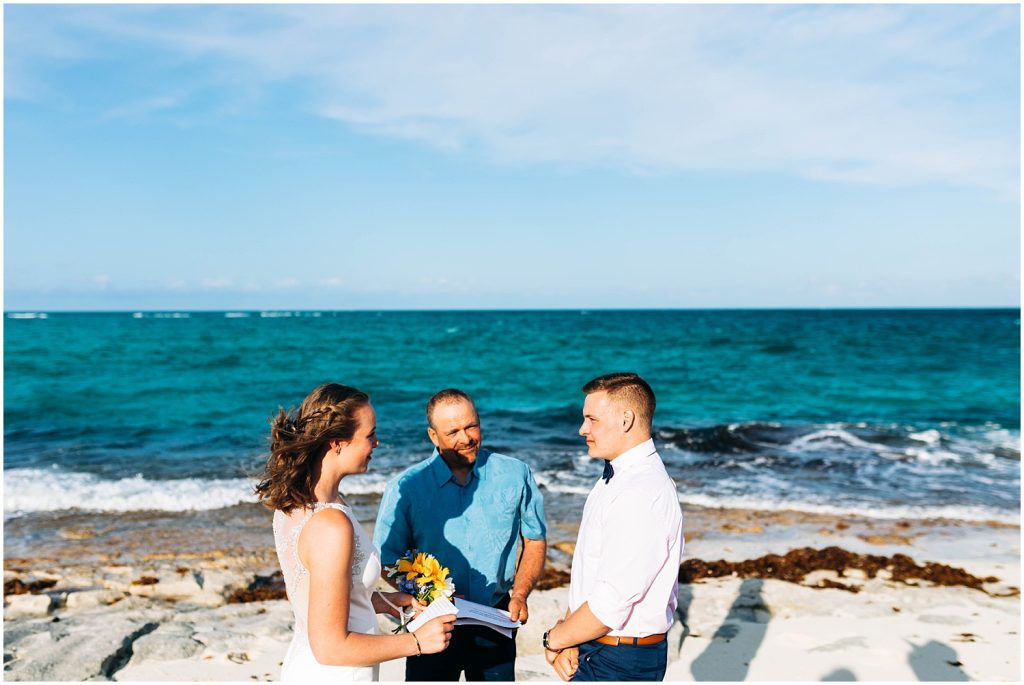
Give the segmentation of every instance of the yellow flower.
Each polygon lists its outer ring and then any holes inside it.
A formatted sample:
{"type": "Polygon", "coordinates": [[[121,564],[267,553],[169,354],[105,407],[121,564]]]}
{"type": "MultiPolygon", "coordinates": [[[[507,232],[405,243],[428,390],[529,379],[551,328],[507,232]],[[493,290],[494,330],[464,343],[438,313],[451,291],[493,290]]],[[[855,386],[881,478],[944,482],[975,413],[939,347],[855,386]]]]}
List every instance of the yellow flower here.
{"type": "Polygon", "coordinates": [[[399,559],[397,565],[399,573],[406,573],[406,580],[411,580],[417,577],[421,573],[421,568],[417,566],[415,561],[410,562],[409,560],[403,559],[399,559]]]}
{"type": "Polygon", "coordinates": [[[413,564],[414,569],[421,575],[426,574],[426,565],[429,559],[429,555],[420,551],[416,557],[413,564]]]}
{"type": "Polygon", "coordinates": [[[449,578],[450,572],[448,568],[442,566],[434,556],[424,552],[419,552],[410,558],[402,558],[397,560],[395,565],[390,572],[392,577],[404,575],[406,581],[413,581],[421,588],[424,594],[419,596],[429,599],[443,594],[451,582],[449,578]]]}
{"type": "Polygon", "coordinates": [[[406,581],[412,581],[418,575],[423,574],[423,554],[420,552],[412,562],[407,559],[398,559],[398,572],[406,574],[406,581]]]}
{"type": "Polygon", "coordinates": [[[432,563],[428,564],[428,572],[424,578],[425,583],[430,583],[436,586],[444,587],[446,579],[449,574],[449,569],[440,565],[434,558],[432,563]]]}

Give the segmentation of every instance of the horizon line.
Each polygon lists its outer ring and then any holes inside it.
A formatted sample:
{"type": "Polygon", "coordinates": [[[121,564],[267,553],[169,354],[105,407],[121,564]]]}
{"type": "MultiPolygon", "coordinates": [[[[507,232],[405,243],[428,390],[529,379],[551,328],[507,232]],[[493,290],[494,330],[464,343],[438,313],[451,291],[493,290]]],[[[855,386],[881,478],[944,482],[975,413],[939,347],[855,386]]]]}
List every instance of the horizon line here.
{"type": "Polygon", "coordinates": [[[143,309],[139,308],[115,309],[4,309],[3,314],[84,314],[185,313],[194,314],[294,312],[313,313],[353,313],[376,312],[417,313],[489,312],[568,312],[597,311],[620,312],[693,311],[907,311],[920,310],[943,311],[988,310],[1021,310],[1021,304],[1013,305],[895,305],[865,306],[733,306],[711,307],[571,307],[525,308],[517,307],[479,308],[474,307],[460,308],[376,308],[342,309],[289,307],[249,309],[241,308],[194,309],[178,308],[143,309]]]}

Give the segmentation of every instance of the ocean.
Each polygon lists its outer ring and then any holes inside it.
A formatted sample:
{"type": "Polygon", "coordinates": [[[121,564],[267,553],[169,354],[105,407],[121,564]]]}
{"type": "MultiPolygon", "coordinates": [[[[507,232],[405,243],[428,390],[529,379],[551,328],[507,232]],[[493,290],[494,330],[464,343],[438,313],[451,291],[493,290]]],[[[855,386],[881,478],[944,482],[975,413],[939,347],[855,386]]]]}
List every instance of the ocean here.
{"type": "Polygon", "coordinates": [[[266,454],[269,416],[279,407],[296,406],[315,385],[332,380],[367,390],[376,408],[381,443],[368,474],[344,480],[343,493],[380,494],[388,477],[430,454],[423,407],[431,394],[445,387],[460,387],[477,399],[486,447],[526,460],[544,491],[549,520],[578,521],[584,497],[600,473],[578,434],[585,381],[609,371],[637,371],[649,381],[657,394],[656,441],[685,506],[728,507],[863,515],[886,519],[944,517],[958,520],[1020,522],[1020,311],[1008,310],[768,310],[321,312],[6,313],[4,332],[4,520],[40,512],[116,512],[210,510],[253,501],[252,487],[266,454]]]}

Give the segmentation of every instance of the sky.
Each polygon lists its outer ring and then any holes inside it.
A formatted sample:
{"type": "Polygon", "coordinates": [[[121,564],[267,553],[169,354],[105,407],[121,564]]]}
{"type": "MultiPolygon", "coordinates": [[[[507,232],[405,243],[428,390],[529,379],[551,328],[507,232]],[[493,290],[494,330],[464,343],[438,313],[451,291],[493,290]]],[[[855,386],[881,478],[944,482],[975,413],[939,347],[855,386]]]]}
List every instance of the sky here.
{"type": "Polygon", "coordinates": [[[1020,306],[1020,8],[1015,5],[581,5],[391,6],[377,5],[7,5],[4,10],[4,307],[6,311],[111,310],[851,307],[1020,306]]]}

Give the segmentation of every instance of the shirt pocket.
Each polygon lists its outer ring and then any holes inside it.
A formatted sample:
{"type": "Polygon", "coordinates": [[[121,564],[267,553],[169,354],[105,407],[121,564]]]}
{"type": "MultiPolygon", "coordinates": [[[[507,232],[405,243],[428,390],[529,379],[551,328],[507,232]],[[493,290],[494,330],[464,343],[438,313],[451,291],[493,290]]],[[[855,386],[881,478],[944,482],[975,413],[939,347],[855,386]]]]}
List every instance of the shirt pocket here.
{"type": "Polygon", "coordinates": [[[488,523],[487,528],[495,542],[502,546],[507,543],[510,538],[518,537],[520,524],[519,517],[519,506],[521,493],[514,489],[504,489],[489,494],[481,499],[483,514],[488,523]]]}

